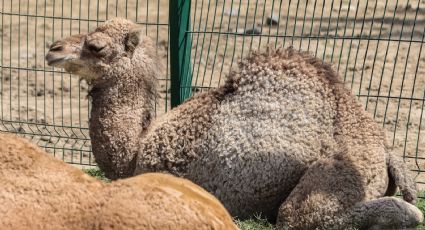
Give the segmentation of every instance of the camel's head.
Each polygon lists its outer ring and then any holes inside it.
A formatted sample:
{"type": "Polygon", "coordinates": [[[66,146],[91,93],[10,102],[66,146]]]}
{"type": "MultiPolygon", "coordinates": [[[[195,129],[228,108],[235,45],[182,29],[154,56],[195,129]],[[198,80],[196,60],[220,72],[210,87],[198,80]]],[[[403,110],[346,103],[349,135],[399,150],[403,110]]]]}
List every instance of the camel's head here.
{"type": "MultiPolygon", "coordinates": [[[[75,73],[90,83],[94,83],[101,79],[104,80],[114,80],[110,77],[121,75],[117,72],[128,72],[135,68],[135,65],[143,65],[143,57],[139,57],[138,62],[132,62],[133,55],[138,47],[138,45],[148,39],[141,35],[141,29],[134,23],[125,19],[116,18],[108,21],[98,27],[94,31],[83,36],[83,40],[79,54],[77,59],[72,60],[72,68],[70,69],[64,68],[69,72],[75,73]]],[[[73,36],[60,40],[65,42],[73,36]]],[[[141,53],[145,52],[144,48],[141,53]]]]}
{"type": "Polygon", "coordinates": [[[65,68],[69,72],[75,72],[78,64],[76,62],[80,57],[81,52],[84,42],[85,35],[81,34],[73,35],[56,41],[51,45],[47,54],[45,58],[48,64],[48,65],[56,67],[65,68]]]}

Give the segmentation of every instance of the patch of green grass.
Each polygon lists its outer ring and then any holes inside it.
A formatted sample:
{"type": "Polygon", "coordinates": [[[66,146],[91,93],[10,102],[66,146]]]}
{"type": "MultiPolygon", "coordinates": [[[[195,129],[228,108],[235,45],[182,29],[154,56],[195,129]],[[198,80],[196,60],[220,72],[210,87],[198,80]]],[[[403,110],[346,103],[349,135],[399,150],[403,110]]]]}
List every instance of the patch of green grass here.
{"type": "MultiPolygon", "coordinates": [[[[423,213],[425,213],[425,199],[423,198],[418,198],[416,205],[421,211],[423,213]]],[[[425,224],[423,221],[423,223],[419,225],[416,229],[425,229],[425,224]]],[[[421,192],[417,195],[420,197],[425,197],[425,192],[421,192]]]]}
{"type": "Polygon", "coordinates": [[[238,220],[235,220],[236,223],[240,230],[274,230],[276,229],[275,226],[270,223],[264,218],[260,216],[255,216],[254,218],[242,221],[238,220]]]}
{"type": "Polygon", "coordinates": [[[87,169],[83,169],[83,171],[89,175],[98,179],[106,182],[110,182],[111,181],[107,178],[106,177],[103,171],[102,171],[98,168],[89,168],[87,169]]]}

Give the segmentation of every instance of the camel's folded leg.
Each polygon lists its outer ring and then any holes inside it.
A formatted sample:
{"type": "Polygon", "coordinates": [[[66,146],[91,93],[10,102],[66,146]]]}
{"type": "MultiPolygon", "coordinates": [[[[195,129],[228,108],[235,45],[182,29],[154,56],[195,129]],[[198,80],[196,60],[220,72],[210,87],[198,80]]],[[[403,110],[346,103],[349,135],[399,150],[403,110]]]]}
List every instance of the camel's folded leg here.
{"type": "MultiPolygon", "coordinates": [[[[404,200],[410,203],[415,204],[417,195],[416,186],[414,181],[410,175],[405,163],[403,162],[401,158],[389,153],[388,156],[388,161],[387,163],[389,176],[391,181],[395,183],[395,185],[389,185],[389,187],[393,187],[398,186],[403,196],[404,200]]],[[[394,195],[396,188],[392,189],[389,189],[386,194],[390,196],[394,195]]]]}
{"type": "Polygon", "coordinates": [[[311,166],[279,209],[277,224],[278,228],[283,229],[346,229],[350,227],[373,228],[378,229],[414,227],[423,220],[423,214],[414,206],[400,199],[392,197],[387,197],[376,199],[370,196],[378,189],[382,190],[382,196],[385,191],[383,185],[387,184],[385,162],[367,165],[363,164],[359,165],[359,161],[354,161],[349,157],[336,154],[335,156],[320,160],[311,166]],[[370,178],[366,175],[377,175],[370,178]],[[379,170],[371,173],[373,169],[379,170]],[[370,200],[365,202],[365,198],[370,200]]]}
{"type": "Polygon", "coordinates": [[[358,202],[364,199],[365,195],[362,182],[362,176],[358,172],[357,167],[353,165],[351,161],[346,159],[341,153],[334,156],[319,160],[308,169],[297,185],[281,206],[279,210],[277,221],[277,225],[279,229],[343,229],[349,226],[345,217],[347,209],[354,206],[358,202]]]}
{"type": "Polygon", "coordinates": [[[411,204],[410,204],[403,200],[395,197],[384,197],[357,204],[347,216],[352,225],[362,229],[398,229],[413,228],[423,221],[423,214],[418,208],[411,204]]]}
{"type": "MultiPolygon", "coordinates": [[[[296,229],[350,229],[351,226],[354,229],[403,229],[414,228],[423,221],[423,214],[417,207],[401,199],[394,197],[384,197],[365,202],[359,203],[349,210],[345,210],[346,214],[340,213],[335,213],[336,217],[328,216],[327,218],[323,218],[324,223],[315,223],[315,225],[308,225],[310,224],[292,226],[282,222],[278,216],[278,227],[285,229],[289,229],[293,227],[296,229]]],[[[303,219],[303,216],[296,216],[295,219],[303,219]]],[[[326,198],[322,201],[326,202],[326,198]]]]}

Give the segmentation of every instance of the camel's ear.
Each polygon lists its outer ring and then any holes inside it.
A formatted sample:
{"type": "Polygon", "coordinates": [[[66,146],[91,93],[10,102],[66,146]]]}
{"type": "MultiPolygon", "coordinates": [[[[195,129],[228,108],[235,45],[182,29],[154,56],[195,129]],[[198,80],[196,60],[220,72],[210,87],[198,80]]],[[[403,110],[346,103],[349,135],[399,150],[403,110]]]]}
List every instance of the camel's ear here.
{"type": "Polygon", "coordinates": [[[136,48],[141,41],[142,30],[140,27],[136,27],[136,28],[131,29],[127,36],[125,43],[125,47],[126,51],[133,53],[136,48]]]}

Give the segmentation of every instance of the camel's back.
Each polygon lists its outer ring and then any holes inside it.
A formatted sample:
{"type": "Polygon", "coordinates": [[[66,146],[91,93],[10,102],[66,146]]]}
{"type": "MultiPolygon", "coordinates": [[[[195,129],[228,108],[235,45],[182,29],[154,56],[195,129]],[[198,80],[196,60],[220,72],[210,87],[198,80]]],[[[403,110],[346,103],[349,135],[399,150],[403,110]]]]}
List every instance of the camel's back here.
{"type": "Polygon", "coordinates": [[[119,181],[108,188],[106,192],[102,197],[107,197],[103,211],[99,216],[98,222],[103,224],[126,225],[127,229],[224,229],[237,229],[226,209],[222,205],[216,198],[198,186],[187,180],[169,175],[156,173],[145,174],[119,181]],[[136,216],[132,219],[127,218],[131,216],[136,216]]]}
{"type": "Polygon", "coordinates": [[[290,192],[308,165],[320,156],[330,154],[335,145],[333,137],[333,124],[336,113],[336,101],[329,81],[299,70],[302,65],[292,69],[273,68],[273,63],[279,61],[277,56],[257,62],[249,63],[234,77],[237,84],[235,91],[225,96],[217,108],[212,114],[212,125],[204,135],[197,143],[195,150],[201,157],[190,165],[190,178],[218,196],[232,214],[242,217],[246,217],[254,212],[261,212],[268,216],[273,216],[281,202],[290,192]]]}
{"type": "Polygon", "coordinates": [[[320,150],[325,146],[330,144],[328,138],[333,139],[334,123],[337,112],[337,99],[334,93],[334,86],[336,79],[335,73],[326,64],[313,62],[318,60],[291,50],[273,52],[269,54],[263,54],[255,55],[241,63],[240,71],[231,75],[229,80],[224,88],[234,88],[224,95],[216,109],[212,111],[211,118],[212,125],[204,135],[205,141],[200,142],[200,152],[206,148],[206,152],[219,151],[221,156],[228,159],[227,154],[237,153],[242,156],[257,158],[252,152],[263,152],[276,153],[280,150],[299,152],[297,156],[301,159],[309,160],[311,156],[321,155],[320,150]],[[302,151],[293,150],[301,147],[302,151]]]}

